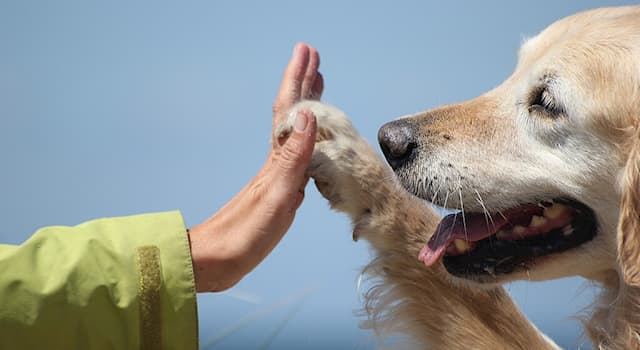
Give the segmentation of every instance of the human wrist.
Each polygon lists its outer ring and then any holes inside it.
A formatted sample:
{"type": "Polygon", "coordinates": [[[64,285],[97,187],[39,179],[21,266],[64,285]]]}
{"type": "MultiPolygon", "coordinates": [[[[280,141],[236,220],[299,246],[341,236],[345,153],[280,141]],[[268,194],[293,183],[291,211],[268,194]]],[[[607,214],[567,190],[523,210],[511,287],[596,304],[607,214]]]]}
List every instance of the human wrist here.
{"type": "Polygon", "coordinates": [[[196,285],[196,291],[201,292],[216,292],[223,291],[232,287],[240,281],[251,269],[251,257],[250,250],[252,225],[249,219],[257,203],[250,184],[217,212],[205,221],[189,229],[188,233],[196,285]]]}
{"type": "Polygon", "coordinates": [[[240,280],[236,276],[232,255],[228,254],[228,248],[225,248],[224,240],[220,239],[216,235],[215,223],[208,220],[189,229],[188,231],[195,282],[197,292],[219,292],[230,288],[240,280]]]}

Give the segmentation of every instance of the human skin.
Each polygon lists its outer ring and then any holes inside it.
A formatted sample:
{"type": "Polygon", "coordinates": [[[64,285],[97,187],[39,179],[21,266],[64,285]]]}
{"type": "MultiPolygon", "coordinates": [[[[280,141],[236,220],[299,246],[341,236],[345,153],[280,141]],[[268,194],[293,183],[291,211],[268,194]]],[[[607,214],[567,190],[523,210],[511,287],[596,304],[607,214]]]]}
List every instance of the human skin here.
{"type": "MultiPolygon", "coordinates": [[[[197,292],[216,292],[231,288],[253,269],[269,254],[282,238],[293,222],[296,212],[304,198],[304,189],[308,181],[306,171],[314,148],[316,132],[316,118],[310,111],[302,110],[296,117],[294,130],[286,140],[272,140],[269,153],[263,166],[254,178],[236,195],[219,210],[203,222],[189,229],[189,237],[197,292]]],[[[302,99],[320,99],[323,91],[323,78],[319,71],[319,53],[312,47],[305,44],[297,44],[283,75],[279,92],[273,105],[273,128],[282,121],[290,107],[302,99]]]]}

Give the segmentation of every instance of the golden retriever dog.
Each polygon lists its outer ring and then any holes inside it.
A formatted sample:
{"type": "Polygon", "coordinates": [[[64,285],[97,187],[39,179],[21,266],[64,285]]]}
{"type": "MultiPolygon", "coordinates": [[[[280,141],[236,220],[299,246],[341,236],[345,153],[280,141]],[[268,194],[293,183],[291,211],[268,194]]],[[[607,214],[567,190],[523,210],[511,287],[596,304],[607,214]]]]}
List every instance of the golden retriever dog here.
{"type": "Polygon", "coordinates": [[[334,209],[347,213],[354,223],[353,237],[368,239],[377,255],[364,272],[373,279],[373,286],[366,294],[368,325],[380,332],[398,332],[409,334],[421,348],[448,349],[552,349],[558,347],[530,324],[500,285],[513,280],[548,280],[577,274],[602,285],[602,294],[585,323],[586,331],[597,349],[640,349],[640,6],[591,10],[561,19],[522,45],[514,73],[500,86],[472,100],[403,117],[384,125],[377,136],[387,162],[360,136],[340,110],[308,100],[295,106],[290,119],[277,130],[278,137],[286,137],[297,109],[311,109],[318,119],[319,133],[309,174],[334,209]],[[427,201],[456,212],[441,218],[427,205],[427,201]]]}

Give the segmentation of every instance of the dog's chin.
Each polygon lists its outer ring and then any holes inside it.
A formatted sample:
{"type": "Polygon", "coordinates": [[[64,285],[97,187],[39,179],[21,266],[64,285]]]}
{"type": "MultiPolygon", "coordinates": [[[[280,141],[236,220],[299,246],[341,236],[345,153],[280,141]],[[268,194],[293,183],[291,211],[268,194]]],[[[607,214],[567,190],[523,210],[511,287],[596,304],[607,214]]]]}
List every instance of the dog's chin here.
{"type": "Polygon", "coordinates": [[[444,217],[433,235],[420,253],[420,258],[428,267],[440,260],[448,272],[455,277],[483,284],[501,283],[510,280],[516,275],[520,275],[556,255],[565,253],[590,241],[597,235],[598,227],[593,210],[581,202],[565,198],[556,198],[535,202],[529,201],[524,204],[495,213],[455,213],[444,217]]]}

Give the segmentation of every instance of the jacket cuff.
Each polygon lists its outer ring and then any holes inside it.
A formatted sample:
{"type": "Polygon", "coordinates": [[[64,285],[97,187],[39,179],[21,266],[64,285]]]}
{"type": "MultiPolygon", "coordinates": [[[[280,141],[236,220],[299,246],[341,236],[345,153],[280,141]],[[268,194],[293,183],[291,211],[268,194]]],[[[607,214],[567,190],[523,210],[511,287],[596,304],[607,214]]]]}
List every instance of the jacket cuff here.
{"type": "Polygon", "coordinates": [[[138,290],[140,301],[140,316],[141,348],[198,349],[197,303],[192,259],[187,231],[181,213],[176,211],[138,216],[136,221],[142,226],[138,232],[141,241],[136,251],[136,262],[138,273],[138,290]]]}
{"type": "Polygon", "coordinates": [[[108,224],[127,228],[123,230],[110,230],[125,235],[118,240],[120,244],[128,245],[133,251],[137,274],[137,292],[139,300],[140,332],[140,348],[198,349],[198,329],[195,281],[188,235],[182,216],[178,210],[170,212],[155,213],[108,219],[108,224]]]}

